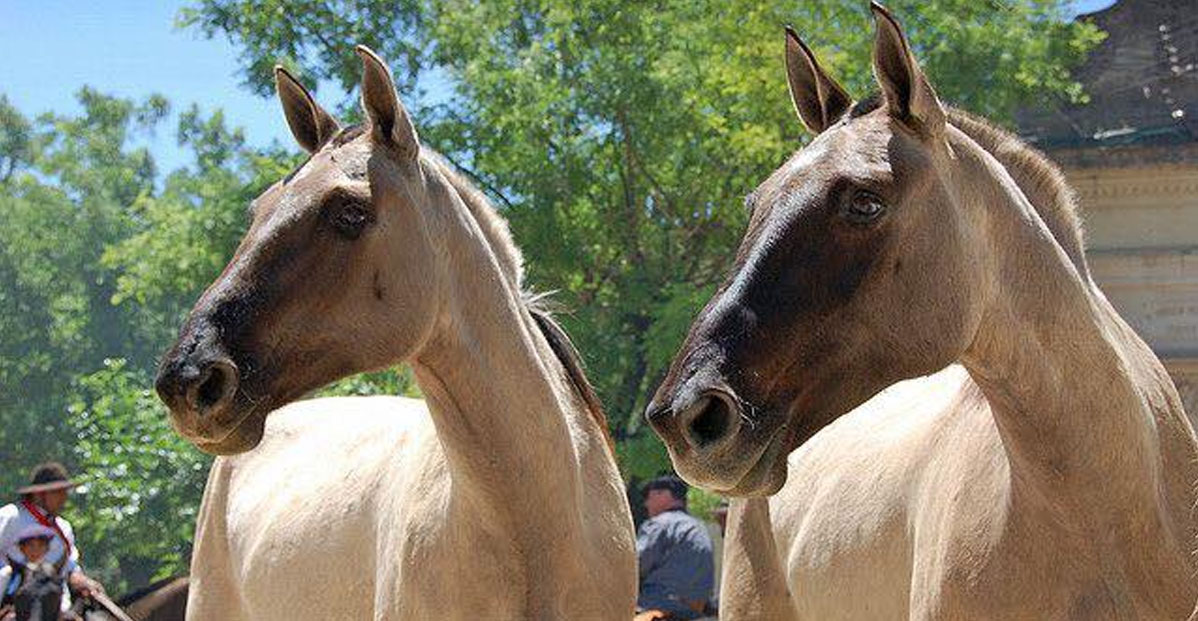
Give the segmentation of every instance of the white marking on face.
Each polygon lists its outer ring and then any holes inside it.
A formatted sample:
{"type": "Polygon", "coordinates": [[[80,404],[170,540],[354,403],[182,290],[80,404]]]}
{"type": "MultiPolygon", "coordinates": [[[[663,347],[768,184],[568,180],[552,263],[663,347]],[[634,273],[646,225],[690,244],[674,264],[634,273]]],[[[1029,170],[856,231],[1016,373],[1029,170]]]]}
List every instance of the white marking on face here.
{"type": "Polygon", "coordinates": [[[317,168],[316,164],[321,155],[319,152],[304,163],[301,167],[291,178],[288,182],[288,186],[301,181],[313,173],[313,169],[317,168]]]}
{"type": "Polygon", "coordinates": [[[786,167],[790,173],[799,172],[804,168],[810,166],[827,152],[832,141],[827,137],[835,131],[829,131],[818,135],[807,145],[801,149],[788,163],[786,167]]]}
{"type": "Polygon", "coordinates": [[[330,155],[332,160],[346,177],[353,180],[365,180],[367,177],[367,165],[369,153],[359,148],[353,148],[353,145],[348,145],[336,153],[330,155]]]}

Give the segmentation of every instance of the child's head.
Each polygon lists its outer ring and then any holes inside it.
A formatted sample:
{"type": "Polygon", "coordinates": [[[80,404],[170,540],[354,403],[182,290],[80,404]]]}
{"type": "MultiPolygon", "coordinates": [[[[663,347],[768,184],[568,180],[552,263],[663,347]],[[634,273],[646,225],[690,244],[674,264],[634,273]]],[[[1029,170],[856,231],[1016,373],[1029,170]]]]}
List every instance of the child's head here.
{"type": "Polygon", "coordinates": [[[54,536],[54,532],[45,526],[33,525],[22,531],[18,537],[18,547],[29,563],[40,561],[48,551],[50,542],[54,536]]]}

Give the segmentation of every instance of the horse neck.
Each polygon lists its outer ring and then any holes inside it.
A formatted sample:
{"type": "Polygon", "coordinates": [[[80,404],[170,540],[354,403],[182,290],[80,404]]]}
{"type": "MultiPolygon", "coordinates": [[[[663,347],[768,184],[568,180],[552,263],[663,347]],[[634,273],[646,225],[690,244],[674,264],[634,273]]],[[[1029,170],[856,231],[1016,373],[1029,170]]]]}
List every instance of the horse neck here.
{"type": "Polygon", "coordinates": [[[960,201],[977,206],[986,236],[981,242],[989,256],[988,272],[993,275],[977,335],[961,360],[988,400],[1011,461],[1013,485],[1049,492],[1063,505],[1078,512],[1071,517],[1091,521],[1098,536],[1113,539],[1128,535],[1128,524],[1156,531],[1165,540],[1178,537],[1189,541],[1159,543],[1191,547],[1198,533],[1189,512],[1195,501],[1198,450],[1175,388],[1155,355],[1121,318],[1089,277],[1072,262],[1015,182],[994,157],[960,133],[951,142],[962,170],[960,201]]]}
{"type": "Polygon", "coordinates": [[[472,519],[497,522],[512,538],[525,564],[530,598],[553,599],[565,591],[550,586],[573,575],[567,566],[580,563],[583,510],[572,506],[572,502],[608,499],[607,486],[622,494],[605,437],[566,378],[566,373],[523,303],[518,287],[487,243],[473,216],[459,203],[443,208],[459,221],[448,228],[446,253],[449,263],[439,326],[413,362],[417,380],[427,399],[437,433],[447,459],[455,503],[472,519]],[[561,553],[565,549],[579,550],[578,554],[561,553]]]}

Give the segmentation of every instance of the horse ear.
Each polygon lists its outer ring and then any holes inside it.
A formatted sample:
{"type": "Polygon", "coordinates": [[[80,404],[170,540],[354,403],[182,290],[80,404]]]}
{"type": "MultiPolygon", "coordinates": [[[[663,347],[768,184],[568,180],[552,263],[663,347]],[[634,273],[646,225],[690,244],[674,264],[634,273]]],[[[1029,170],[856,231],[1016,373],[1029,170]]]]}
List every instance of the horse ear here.
{"type": "Polygon", "coordinates": [[[942,130],[945,123],[945,112],[930,83],[914,58],[907,41],[897,20],[881,5],[872,0],[871,7],[877,26],[873,63],[875,76],[885,95],[887,105],[893,116],[921,133],[933,134],[942,130]]]}
{"type": "Polygon", "coordinates": [[[808,130],[814,134],[818,134],[824,131],[839,119],[852,106],[852,100],[845,90],[822,69],[812,52],[791,27],[786,26],[786,37],[785,60],[790,94],[797,113],[808,130]]]}
{"type": "Polygon", "coordinates": [[[340,125],[330,114],[317,104],[307,89],[282,66],[276,65],[274,70],[277,94],[282,105],[285,117],[292,133],[299,145],[309,153],[313,153],[318,150],[339,131],[340,125]]]}
{"type": "Polygon", "coordinates": [[[369,119],[372,137],[377,143],[395,148],[403,157],[414,158],[419,154],[419,143],[416,131],[404,106],[399,100],[391,73],[384,62],[371,50],[365,46],[359,45],[354,48],[363,61],[364,69],[361,88],[363,107],[369,119]]]}

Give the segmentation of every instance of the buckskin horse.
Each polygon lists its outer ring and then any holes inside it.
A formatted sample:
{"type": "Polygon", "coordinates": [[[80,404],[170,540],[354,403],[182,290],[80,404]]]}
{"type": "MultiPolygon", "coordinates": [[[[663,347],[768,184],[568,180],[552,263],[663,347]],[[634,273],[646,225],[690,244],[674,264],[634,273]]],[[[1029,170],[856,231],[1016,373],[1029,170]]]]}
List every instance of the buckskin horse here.
{"type": "Polygon", "coordinates": [[[156,385],[178,431],[203,450],[220,454],[211,471],[198,521],[187,618],[198,619],[631,619],[637,579],[631,516],[601,411],[567,336],[523,291],[521,258],[504,221],[485,198],[420,141],[383,62],[369,49],[357,47],[365,67],[361,87],[366,123],[343,129],[290,74],[276,68],[277,89],[290,130],[311,158],[252,202],[252,224],[226,269],[199,299],[161,366],[156,385]],[[269,416],[269,412],[334,379],[408,361],[428,402],[389,397],[303,400],[269,416]]]}
{"type": "Polygon", "coordinates": [[[977,118],[942,105],[893,16],[873,3],[877,26],[872,66],[882,95],[854,103],[792,31],[786,38],[787,73],[796,111],[815,137],[762,183],[746,200],[753,211],[730,276],[698,316],[646,413],[680,473],[692,483],[740,498],[731,509],[721,611],[727,619],[1185,619],[1193,613],[1198,592],[1197,441],[1174,386],[1157,357],[1120,317],[1090,277],[1073,197],[1056,166],[1013,136],[977,118]]]}

